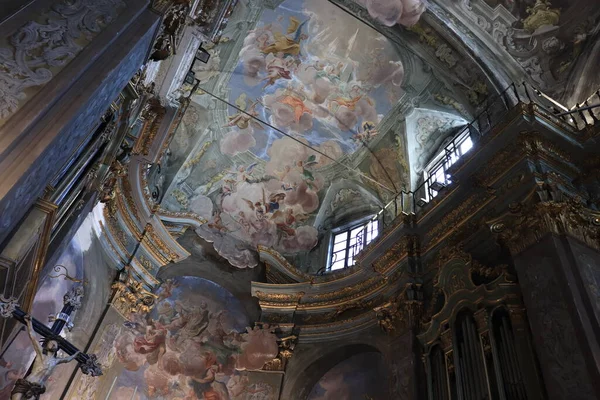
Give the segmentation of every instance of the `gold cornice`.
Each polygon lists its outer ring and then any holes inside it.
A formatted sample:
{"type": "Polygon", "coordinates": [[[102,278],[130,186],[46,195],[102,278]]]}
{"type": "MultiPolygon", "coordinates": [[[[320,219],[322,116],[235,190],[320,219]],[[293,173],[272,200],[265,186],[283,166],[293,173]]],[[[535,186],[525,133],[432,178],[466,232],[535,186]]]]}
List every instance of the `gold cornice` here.
{"type": "MultiPolygon", "coordinates": [[[[404,274],[404,270],[400,270],[388,277],[384,276],[374,276],[354,285],[344,287],[340,289],[320,294],[306,295],[305,291],[293,293],[278,293],[257,291],[255,296],[259,298],[260,306],[266,309],[275,310],[280,308],[293,307],[298,310],[307,311],[325,310],[329,311],[345,307],[352,303],[371,300],[365,300],[376,298],[382,293],[384,289],[393,286],[404,274]]],[[[273,285],[282,288],[288,287],[291,285],[273,285]]]]}
{"type": "Polygon", "coordinates": [[[199,225],[207,224],[207,220],[194,213],[190,212],[173,212],[159,207],[150,196],[150,191],[148,187],[147,177],[144,172],[144,168],[138,167],[138,176],[141,183],[142,195],[142,199],[145,203],[149,210],[154,210],[156,215],[160,218],[161,216],[169,218],[178,219],[189,219],[195,221],[199,225]]]}
{"type": "Polygon", "coordinates": [[[590,138],[588,135],[584,135],[578,134],[574,127],[566,123],[558,118],[554,115],[547,112],[542,108],[536,105],[531,105],[529,109],[529,113],[560,129],[563,133],[567,134],[570,138],[578,142],[582,143],[590,138]]]}
{"type": "Polygon", "coordinates": [[[461,226],[480,210],[487,206],[496,196],[488,192],[481,192],[471,196],[464,201],[458,206],[441,218],[440,222],[435,225],[424,235],[426,246],[423,250],[424,252],[434,247],[461,226]]]}
{"type": "Polygon", "coordinates": [[[156,213],[159,217],[163,216],[168,218],[179,219],[183,220],[188,219],[195,221],[198,225],[202,225],[207,223],[208,221],[197,214],[190,212],[175,212],[167,210],[161,208],[156,213]]]}
{"type": "Polygon", "coordinates": [[[145,156],[149,155],[150,148],[154,142],[159,129],[166,114],[166,109],[162,106],[157,98],[150,98],[144,109],[142,112],[142,117],[144,121],[144,125],[132,151],[132,155],[141,154],[145,156]]]}
{"type": "Polygon", "coordinates": [[[142,236],[142,232],[132,217],[128,208],[123,201],[123,197],[127,195],[123,195],[123,191],[119,190],[114,200],[115,202],[118,213],[123,216],[123,219],[130,233],[134,238],[137,241],[141,240],[142,236]]]}
{"type": "Polygon", "coordinates": [[[170,249],[170,248],[159,236],[155,231],[155,227],[151,224],[147,224],[147,234],[145,238],[144,237],[144,242],[156,248],[164,261],[164,265],[172,261],[176,261],[179,259],[179,255],[170,249]]]}
{"type": "Polygon", "coordinates": [[[373,263],[373,269],[377,272],[381,274],[387,273],[394,267],[400,264],[403,260],[409,256],[415,256],[419,254],[420,250],[420,246],[419,237],[415,235],[405,235],[399,238],[397,243],[390,248],[383,256],[373,263]]]}
{"type": "Polygon", "coordinates": [[[358,315],[354,317],[338,321],[332,322],[326,324],[306,325],[302,325],[301,337],[314,336],[319,336],[324,334],[320,332],[312,334],[304,330],[317,329],[321,330],[325,328],[335,328],[335,332],[338,333],[357,329],[366,325],[375,325],[377,321],[376,318],[365,318],[372,314],[372,310],[369,310],[369,312],[358,315]],[[357,325],[353,325],[351,324],[362,319],[366,319],[364,323],[357,325]]]}
{"type": "Polygon", "coordinates": [[[115,248],[112,240],[110,240],[110,235],[105,225],[102,221],[99,221],[100,227],[102,233],[107,239],[106,241],[115,255],[117,256],[122,264],[126,264],[126,260],[124,260],[121,256],[120,252],[115,248]]]}
{"type": "Polygon", "coordinates": [[[138,208],[133,197],[133,193],[128,174],[123,177],[120,180],[121,185],[124,196],[128,207],[135,218],[138,219],[139,217],[138,208]]]}
{"type": "Polygon", "coordinates": [[[552,141],[548,139],[538,132],[536,131],[523,131],[519,136],[518,141],[519,147],[529,157],[542,159],[551,165],[560,169],[566,169],[572,175],[578,175],[580,171],[575,161],[569,153],[558,146],[552,141]]]}
{"type": "MultiPolygon", "coordinates": [[[[127,238],[123,230],[118,225],[118,221],[116,215],[111,214],[109,205],[107,205],[103,210],[104,217],[106,222],[106,227],[110,235],[114,240],[121,251],[129,258],[129,253],[127,249],[127,238]]],[[[110,202],[113,203],[114,200],[110,202]]]]}
{"type": "Polygon", "coordinates": [[[479,187],[488,188],[509,172],[515,165],[525,158],[525,154],[520,146],[517,146],[513,143],[511,143],[494,155],[492,159],[486,162],[482,169],[472,177],[474,184],[479,187]]]}
{"type": "Polygon", "coordinates": [[[561,202],[550,201],[542,202],[535,202],[535,195],[526,202],[512,205],[510,210],[503,215],[487,222],[491,230],[508,247],[512,254],[518,254],[543,238],[546,234],[567,235],[575,238],[595,249],[600,251],[600,212],[585,207],[579,199],[571,199],[561,202]]]}
{"type": "MultiPolygon", "coordinates": [[[[333,310],[323,313],[306,313],[302,314],[303,327],[304,326],[309,324],[314,326],[325,323],[330,322],[334,320],[347,311],[356,310],[369,310],[371,309],[383,301],[381,296],[376,296],[366,301],[366,297],[339,304],[333,310]]],[[[367,313],[363,313],[360,315],[364,315],[367,313]]]]}
{"type": "Polygon", "coordinates": [[[300,279],[303,282],[310,282],[312,277],[311,276],[300,271],[292,265],[289,261],[273,248],[261,245],[258,245],[257,248],[259,255],[262,253],[266,253],[275,259],[280,267],[288,274],[300,279]]]}
{"type": "Polygon", "coordinates": [[[300,300],[305,293],[304,292],[300,292],[288,294],[284,293],[268,293],[261,291],[256,291],[254,296],[258,298],[261,307],[272,308],[288,307],[297,306],[300,300]]]}

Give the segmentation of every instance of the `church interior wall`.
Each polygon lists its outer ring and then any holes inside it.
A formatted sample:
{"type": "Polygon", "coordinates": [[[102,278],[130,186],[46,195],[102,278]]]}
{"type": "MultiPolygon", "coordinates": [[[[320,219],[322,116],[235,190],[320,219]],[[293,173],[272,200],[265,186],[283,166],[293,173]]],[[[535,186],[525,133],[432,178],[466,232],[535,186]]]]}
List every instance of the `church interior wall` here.
{"type": "Polygon", "coordinates": [[[19,61],[34,73],[51,75],[14,93],[15,103],[0,97],[0,227],[0,286],[23,305],[18,310],[11,299],[0,298],[0,400],[11,398],[14,385],[46,390],[39,399],[172,400],[333,400],[592,399],[600,392],[600,308],[598,170],[599,74],[592,68],[598,56],[599,10],[591,0],[474,0],[468,3],[412,0],[245,0],[218,2],[203,0],[33,0],[23,4],[8,1],[0,14],[0,82],[23,78],[12,72],[19,61]],[[35,319],[38,332],[71,303],[66,293],[80,286],[85,294],[66,318],[74,327],[48,336],[60,341],[60,357],[81,350],[74,361],[51,369],[48,381],[27,381],[51,356],[35,353],[27,331],[26,312],[35,319]],[[375,240],[362,246],[349,267],[332,273],[328,265],[333,234],[374,217],[380,222],[375,240]],[[410,192],[423,184],[427,167],[439,155],[448,165],[436,196],[410,192]],[[474,149],[450,161],[445,145],[476,116],[475,128],[468,130],[474,149]],[[40,49],[18,58],[19,41],[36,37],[40,49]],[[98,140],[104,147],[88,159],[79,159],[83,147],[98,140]],[[50,61],[51,40],[72,49],[50,61]],[[76,179],[67,178],[75,165],[90,167],[76,179]],[[53,190],[72,186],[63,205],[53,190]],[[71,29],[88,30],[70,39],[60,36],[71,29]],[[101,376],[90,376],[90,365],[102,369],[101,376]],[[591,110],[569,110],[586,101],[591,110]]]}

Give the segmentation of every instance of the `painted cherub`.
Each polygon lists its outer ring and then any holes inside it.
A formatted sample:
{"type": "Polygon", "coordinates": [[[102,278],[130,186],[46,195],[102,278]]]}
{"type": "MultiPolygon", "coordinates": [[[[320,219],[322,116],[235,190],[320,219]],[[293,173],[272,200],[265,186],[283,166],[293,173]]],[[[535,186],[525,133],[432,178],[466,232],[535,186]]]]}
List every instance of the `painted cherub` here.
{"type": "Polygon", "coordinates": [[[229,122],[223,127],[231,127],[236,126],[242,130],[249,128],[250,126],[263,131],[264,127],[254,119],[259,115],[256,106],[261,103],[258,99],[248,106],[247,101],[247,94],[242,94],[235,100],[235,104],[240,111],[235,114],[228,117],[229,122]]]}

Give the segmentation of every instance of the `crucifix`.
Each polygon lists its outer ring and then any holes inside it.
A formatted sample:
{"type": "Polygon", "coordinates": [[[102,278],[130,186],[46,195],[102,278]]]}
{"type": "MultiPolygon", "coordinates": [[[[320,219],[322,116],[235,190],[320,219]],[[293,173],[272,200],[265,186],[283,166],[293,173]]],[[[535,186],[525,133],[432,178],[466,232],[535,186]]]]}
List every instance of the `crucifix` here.
{"type": "Polygon", "coordinates": [[[7,299],[0,295],[0,316],[7,318],[13,318],[26,325],[28,334],[36,353],[36,358],[29,374],[23,379],[18,379],[11,394],[11,400],[32,399],[38,399],[46,390],[45,383],[57,366],[75,360],[79,363],[82,373],[92,376],[102,375],[102,371],[95,355],[83,353],[77,349],[74,345],[60,335],[65,325],[69,330],[72,326],[71,319],[72,315],[81,305],[81,300],[83,296],[83,286],[76,286],[65,295],[63,308],[59,314],[53,318],[53,326],[49,327],[22,311],[15,298],[7,299]],[[43,337],[43,345],[37,342],[34,331],[43,337]],[[65,357],[57,357],[58,350],[62,350],[69,355],[65,357]]]}

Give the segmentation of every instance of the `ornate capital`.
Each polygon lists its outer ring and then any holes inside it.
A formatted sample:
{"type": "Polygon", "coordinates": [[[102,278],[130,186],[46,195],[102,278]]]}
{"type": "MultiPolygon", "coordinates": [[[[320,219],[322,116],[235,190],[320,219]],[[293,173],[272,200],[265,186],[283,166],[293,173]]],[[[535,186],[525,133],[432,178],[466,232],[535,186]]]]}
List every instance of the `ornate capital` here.
{"type": "Polygon", "coordinates": [[[289,335],[281,338],[278,338],[279,352],[276,358],[266,363],[265,364],[262,369],[268,371],[284,371],[288,361],[293,355],[294,349],[296,345],[298,337],[294,335],[289,335]]]}
{"type": "Polygon", "coordinates": [[[582,203],[574,199],[569,199],[568,201],[560,202],[551,201],[525,204],[515,204],[510,207],[510,211],[506,214],[488,222],[491,230],[509,249],[512,254],[517,254],[538,241],[548,233],[553,233],[559,235],[569,235],[585,243],[590,247],[600,250],[600,212],[585,208],[582,203]]]}
{"type": "Polygon", "coordinates": [[[126,267],[126,271],[120,275],[122,275],[120,279],[112,285],[112,289],[116,291],[112,304],[119,313],[126,317],[131,313],[148,313],[154,307],[157,296],[144,288],[144,284],[133,277],[131,273],[130,267],[126,267]]]}
{"type": "Polygon", "coordinates": [[[389,334],[401,334],[411,329],[415,329],[420,326],[421,318],[423,311],[423,296],[420,284],[408,283],[405,288],[399,295],[380,306],[373,309],[376,315],[381,330],[389,334]]]}

